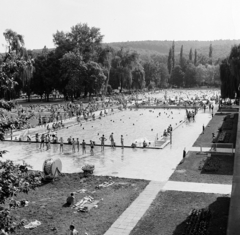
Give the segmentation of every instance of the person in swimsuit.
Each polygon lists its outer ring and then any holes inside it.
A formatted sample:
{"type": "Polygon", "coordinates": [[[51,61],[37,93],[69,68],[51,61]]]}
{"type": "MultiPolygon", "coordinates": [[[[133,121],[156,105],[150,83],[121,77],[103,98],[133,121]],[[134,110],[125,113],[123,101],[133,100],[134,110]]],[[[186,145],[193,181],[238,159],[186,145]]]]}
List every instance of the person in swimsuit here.
{"type": "Polygon", "coordinates": [[[123,149],[124,147],[124,139],[122,134],[121,136],[121,145],[123,149]]]}
{"type": "Polygon", "coordinates": [[[75,154],[75,145],[76,143],[74,137],[72,140],[72,150],[75,154]]]}
{"type": "Polygon", "coordinates": [[[60,141],[60,152],[63,152],[63,138],[61,136],[60,141]]]}
{"type": "Polygon", "coordinates": [[[80,144],[79,139],[77,137],[76,143],[78,152],[79,152],[80,144]]]}
{"type": "Polygon", "coordinates": [[[90,152],[93,156],[94,152],[94,143],[91,139],[90,141],[90,152]]]}
{"type": "Polygon", "coordinates": [[[111,142],[111,147],[114,148],[114,141],[113,134],[112,132],[109,138],[111,142]]]}
{"type": "Polygon", "coordinates": [[[43,147],[44,147],[44,141],[45,137],[43,133],[41,136],[40,149],[43,147]]]}
{"type": "Polygon", "coordinates": [[[104,136],[103,134],[102,137],[99,138],[101,142],[101,150],[104,150],[105,141],[107,140],[104,136]]]}
{"type": "Polygon", "coordinates": [[[86,144],[84,139],[82,142],[82,152],[83,154],[86,153],[86,144]]]}

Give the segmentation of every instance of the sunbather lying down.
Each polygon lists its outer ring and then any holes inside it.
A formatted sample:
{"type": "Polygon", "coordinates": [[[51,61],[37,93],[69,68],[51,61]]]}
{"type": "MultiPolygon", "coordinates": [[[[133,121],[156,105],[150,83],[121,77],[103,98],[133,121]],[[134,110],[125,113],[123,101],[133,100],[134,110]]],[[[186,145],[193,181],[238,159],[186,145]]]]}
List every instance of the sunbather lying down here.
{"type": "Polygon", "coordinates": [[[67,198],[66,203],[69,207],[70,206],[74,204],[74,202],[75,198],[74,193],[70,193],[72,194],[67,198]]]}

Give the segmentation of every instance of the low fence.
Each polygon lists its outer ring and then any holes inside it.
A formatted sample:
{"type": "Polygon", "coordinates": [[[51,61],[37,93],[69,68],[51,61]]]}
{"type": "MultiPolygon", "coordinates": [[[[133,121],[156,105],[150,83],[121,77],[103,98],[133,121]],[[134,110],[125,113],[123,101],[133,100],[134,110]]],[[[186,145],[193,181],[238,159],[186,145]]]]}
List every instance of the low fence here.
{"type": "Polygon", "coordinates": [[[235,152],[234,144],[232,143],[211,143],[207,144],[204,144],[204,146],[197,146],[197,148],[199,147],[200,154],[202,152],[210,152],[223,153],[227,153],[234,154],[235,152]]]}

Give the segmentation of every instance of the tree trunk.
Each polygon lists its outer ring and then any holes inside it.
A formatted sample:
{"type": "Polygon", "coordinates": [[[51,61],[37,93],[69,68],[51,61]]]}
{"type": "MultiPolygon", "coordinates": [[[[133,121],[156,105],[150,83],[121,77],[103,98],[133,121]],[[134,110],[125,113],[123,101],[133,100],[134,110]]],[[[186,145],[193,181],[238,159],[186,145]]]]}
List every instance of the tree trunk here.
{"type": "Polygon", "coordinates": [[[104,91],[104,95],[108,94],[107,93],[107,89],[109,81],[110,75],[110,69],[109,67],[108,74],[106,82],[104,91]]]}

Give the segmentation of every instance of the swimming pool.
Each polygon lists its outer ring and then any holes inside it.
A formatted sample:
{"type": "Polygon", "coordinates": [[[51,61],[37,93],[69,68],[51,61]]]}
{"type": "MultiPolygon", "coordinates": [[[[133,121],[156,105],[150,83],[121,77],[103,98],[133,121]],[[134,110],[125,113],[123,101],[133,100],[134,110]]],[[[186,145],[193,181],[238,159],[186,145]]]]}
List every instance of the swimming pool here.
{"type": "Polygon", "coordinates": [[[129,110],[116,112],[110,112],[99,120],[97,117],[95,121],[88,121],[81,125],[74,125],[70,127],[57,131],[57,135],[59,138],[63,136],[64,142],[67,142],[67,138],[71,136],[73,139],[79,138],[80,142],[84,139],[87,144],[91,139],[97,143],[95,144],[100,144],[99,138],[104,134],[105,138],[107,139],[106,144],[110,144],[109,136],[112,132],[117,146],[121,144],[120,139],[122,134],[124,138],[124,145],[129,146],[133,143],[136,139],[145,138],[150,141],[155,141],[156,136],[161,137],[165,129],[171,124],[174,130],[179,124],[184,122],[186,115],[186,110],[162,109],[147,109],[129,110]]]}
{"type": "MultiPolygon", "coordinates": [[[[64,145],[64,153],[60,153],[59,149],[59,145],[52,145],[50,150],[39,150],[39,144],[34,143],[4,142],[0,142],[1,148],[9,152],[4,155],[4,159],[9,159],[19,163],[24,161],[32,166],[34,170],[42,170],[43,161],[50,158],[56,159],[60,157],[63,167],[62,171],[67,173],[78,172],[82,172],[81,167],[85,164],[95,164],[95,175],[109,175],[130,178],[138,178],[152,180],[159,180],[163,181],[168,179],[182,158],[182,153],[185,146],[187,152],[202,131],[202,125],[206,126],[211,118],[211,112],[204,113],[201,109],[196,116],[195,122],[185,122],[173,132],[173,140],[172,145],[168,145],[163,150],[145,149],[117,148],[113,149],[106,147],[103,153],[99,147],[95,147],[94,151],[94,155],[90,155],[89,146],[85,155],[82,151],[73,153],[70,145],[64,145]]],[[[93,139],[98,137],[98,133],[102,132],[108,137],[108,132],[103,131],[107,129],[113,132],[117,143],[121,140],[117,133],[130,133],[129,129],[133,130],[133,134],[126,136],[125,141],[137,138],[141,135],[150,138],[154,138],[157,132],[162,132],[163,128],[173,121],[175,122],[177,118],[172,119],[165,114],[165,119],[160,119],[156,117],[157,113],[161,112],[161,117],[165,111],[157,109],[152,113],[147,110],[131,111],[123,111],[94,122],[89,122],[86,126],[86,134],[84,137],[93,139]],[[122,123],[118,128],[118,123],[122,114],[125,118],[131,116],[129,124],[125,126],[131,129],[123,128],[122,123]],[[146,117],[138,124],[136,124],[136,130],[130,128],[133,122],[138,115],[146,117]],[[111,122],[106,126],[110,119],[116,119],[116,124],[111,122]],[[141,130],[143,125],[146,125],[144,131],[141,130]],[[99,124],[101,121],[105,128],[99,124]],[[167,119],[168,123],[162,121],[167,119]],[[153,125],[153,120],[156,125],[153,125]],[[152,126],[153,131],[150,130],[152,126]],[[138,136],[136,138],[135,132],[138,136]]],[[[75,138],[73,130],[76,132],[76,137],[82,138],[80,126],[74,126],[66,130],[71,130],[71,133],[65,132],[75,138]]],[[[173,115],[181,117],[177,120],[179,120],[185,115],[183,110],[178,114],[179,110],[172,110],[175,114],[173,115]]]]}

